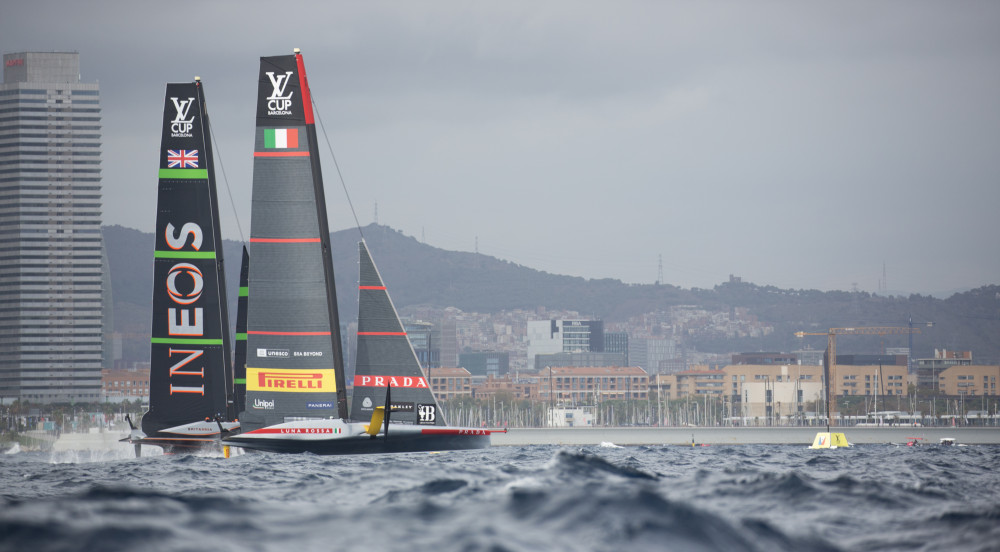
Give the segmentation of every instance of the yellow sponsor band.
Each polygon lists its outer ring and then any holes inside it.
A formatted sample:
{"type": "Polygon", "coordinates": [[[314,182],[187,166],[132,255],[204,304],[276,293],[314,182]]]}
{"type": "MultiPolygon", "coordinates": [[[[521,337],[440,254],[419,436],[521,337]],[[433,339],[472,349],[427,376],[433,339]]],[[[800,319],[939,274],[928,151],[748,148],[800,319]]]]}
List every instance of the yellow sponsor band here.
{"type": "Polygon", "coordinates": [[[289,369],[257,368],[247,367],[246,386],[247,391],[296,392],[336,392],[336,386],[335,369],[289,369]]]}

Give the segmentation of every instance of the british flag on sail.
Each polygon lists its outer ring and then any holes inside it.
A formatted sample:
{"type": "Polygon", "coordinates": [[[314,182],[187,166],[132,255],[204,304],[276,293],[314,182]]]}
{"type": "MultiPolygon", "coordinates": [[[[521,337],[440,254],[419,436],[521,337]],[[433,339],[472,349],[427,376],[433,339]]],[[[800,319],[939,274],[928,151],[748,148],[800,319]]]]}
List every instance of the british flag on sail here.
{"type": "Polygon", "coordinates": [[[167,156],[168,168],[198,168],[198,150],[167,150],[167,156]]]}

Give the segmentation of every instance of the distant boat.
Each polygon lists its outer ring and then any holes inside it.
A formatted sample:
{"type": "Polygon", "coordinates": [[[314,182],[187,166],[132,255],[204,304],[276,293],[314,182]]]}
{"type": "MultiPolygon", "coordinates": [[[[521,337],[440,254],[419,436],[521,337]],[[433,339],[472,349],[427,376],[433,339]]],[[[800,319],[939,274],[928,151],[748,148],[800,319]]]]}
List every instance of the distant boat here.
{"type": "Polygon", "coordinates": [[[193,83],[169,83],[166,88],[160,155],[154,255],[153,309],[151,335],[149,410],[142,416],[140,430],[129,420],[133,430],[123,441],[134,444],[137,457],[142,445],[156,445],[168,452],[196,451],[207,448],[220,449],[220,437],[239,428],[234,401],[233,373],[220,227],[209,123],[202,84],[198,78],[193,83]]]}
{"type": "Polygon", "coordinates": [[[361,243],[358,356],[353,409],[349,412],[326,209],[310,95],[301,54],[261,58],[259,80],[253,180],[247,332],[246,409],[240,415],[242,433],[224,438],[224,444],[251,449],[288,453],[345,454],[486,448],[490,444],[491,429],[448,427],[412,349],[365,243],[361,243]]]}

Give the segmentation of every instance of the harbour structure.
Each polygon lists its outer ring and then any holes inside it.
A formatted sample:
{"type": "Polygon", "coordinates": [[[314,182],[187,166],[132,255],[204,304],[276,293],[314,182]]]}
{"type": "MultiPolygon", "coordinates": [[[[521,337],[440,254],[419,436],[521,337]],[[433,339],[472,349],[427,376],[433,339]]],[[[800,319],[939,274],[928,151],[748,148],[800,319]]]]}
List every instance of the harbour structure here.
{"type": "Polygon", "coordinates": [[[19,399],[34,403],[99,402],[101,395],[103,328],[102,304],[101,167],[101,110],[98,84],[81,82],[78,52],[16,52],[3,55],[4,75],[0,91],[0,242],[0,328],[0,402],[9,403],[19,399]]]}

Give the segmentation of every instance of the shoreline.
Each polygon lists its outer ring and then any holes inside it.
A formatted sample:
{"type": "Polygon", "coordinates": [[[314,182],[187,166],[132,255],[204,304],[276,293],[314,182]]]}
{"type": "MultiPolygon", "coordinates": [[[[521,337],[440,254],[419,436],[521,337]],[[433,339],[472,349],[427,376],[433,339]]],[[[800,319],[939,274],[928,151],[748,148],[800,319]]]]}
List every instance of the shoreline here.
{"type": "MultiPolygon", "coordinates": [[[[491,437],[491,446],[529,446],[533,445],[596,446],[606,442],[621,446],[696,445],[751,445],[756,444],[809,446],[818,432],[825,431],[825,427],[760,427],[744,428],[722,427],[597,427],[593,428],[512,428],[506,433],[494,433],[491,437]]],[[[1000,445],[1000,427],[832,427],[831,432],[843,432],[851,444],[904,444],[911,438],[921,438],[924,445],[938,445],[941,438],[953,438],[957,444],[974,445],[1000,445]]],[[[51,447],[52,452],[114,450],[118,449],[131,451],[130,447],[118,442],[121,436],[115,431],[96,434],[62,434],[51,447]]]]}
{"type": "MultiPolygon", "coordinates": [[[[772,444],[777,445],[810,445],[818,432],[825,431],[825,427],[777,427],[755,428],[705,427],[602,427],[598,428],[535,428],[511,429],[506,433],[494,433],[491,438],[492,446],[563,445],[599,445],[606,442],[621,446],[652,445],[724,445],[772,444]]],[[[953,438],[957,444],[1000,445],[1000,427],[893,427],[871,428],[847,427],[831,427],[830,431],[844,433],[851,444],[904,444],[911,438],[922,437],[922,444],[938,444],[941,438],[953,438]]]]}

